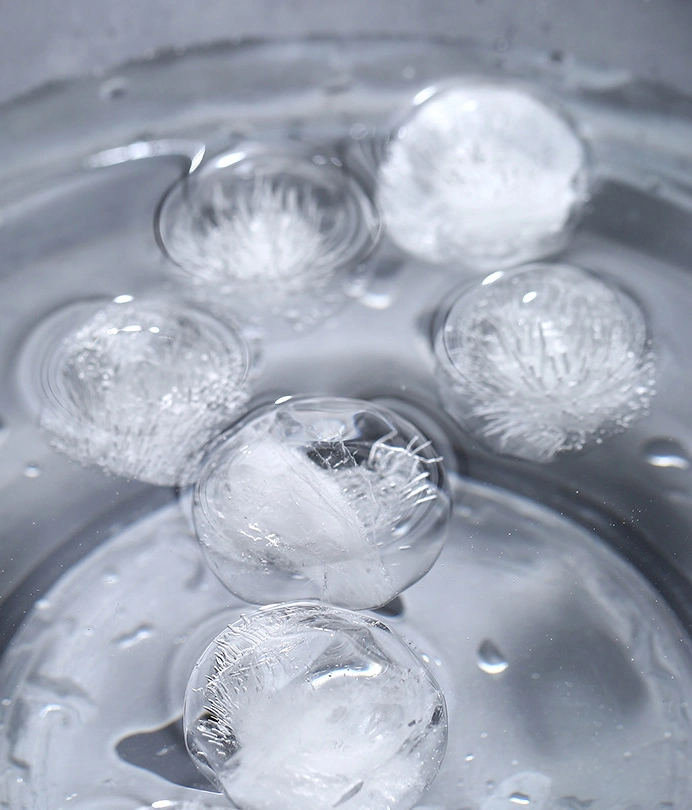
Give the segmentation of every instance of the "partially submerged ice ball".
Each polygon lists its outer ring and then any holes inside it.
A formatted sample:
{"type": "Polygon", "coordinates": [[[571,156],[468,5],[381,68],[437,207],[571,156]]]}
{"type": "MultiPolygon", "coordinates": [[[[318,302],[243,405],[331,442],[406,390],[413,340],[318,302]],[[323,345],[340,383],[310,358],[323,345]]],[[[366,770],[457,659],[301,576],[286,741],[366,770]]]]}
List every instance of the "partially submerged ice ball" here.
{"type": "Polygon", "coordinates": [[[240,810],[321,810],[339,806],[347,810],[408,810],[435,776],[443,756],[447,737],[446,703],[435,681],[405,643],[380,621],[354,612],[313,603],[291,603],[262,609],[229,626],[208,647],[192,673],[185,696],[184,721],[186,744],[195,763],[240,810]]]}
{"type": "Polygon", "coordinates": [[[196,487],[193,511],[196,531],[212,569],[233,593],[250,602],[265,603],[300,598],[313,598],[355,609],[382,606],[428,571],[440,552],[446,535],[450,505],[441,458],[415,427],[386,408],[362,401],[332,398],[306,398],[287,401],[254,414],[230,432],[210,454],[196,487]]]}
{"type": "Polygon", "coordinates": [[[442,399],[450,413],[465,427],[498,451],[537,461],[550,461],[558,452],[581,449],[588,441],[601,442],[607,435],[627,428],[646,413],[654,392],[655,364],[644,316],[638,304],[624,292],[583,270],[563,265],[539,264],[508,273],[497,272],[465,291],[453,302],[435,342],[442,399]]]}
{"type": "Polygon", "coordinates": [[[419,94],[410,117],[401,125],[389,143],[378,173],[378,199],[390,237],[408,252],[433,263],[457,262],[473,267],[487,268],[513,265],[542,256],[559,246],[571,221],[585,200],[587,181],[585,151],[580,139],[562,116],[530,94],[514,87],[471,81],[419,94]]]}
{"type": "Polygon", "coordinates": [[[159,485],[177,485],[191,482],[199,468],[204,446],[231,423],[247,400],[248,349],[237,331],[200,310],[176,303],[151,299],[134,300],[128,295],[114,301],[74,305],[57,314],[53,331],[58,333],[43,359],[41,424],[53,437],[56,447],[79,462],[98,465],[113,473],[159,485]]]}
{"type": "Polygon", "coordinates": [[[219,308],[225,306],[253,319],[286,319],[297,328],[315,323],[327,315],[344,295],[352,272],[370,253],[379,234],[379,220],[374,205],[358,182],[336,161],[296,145],[280,147],[247,144],[207,162],[175,186],[165,198],[159,214],[158,229],[162,245],[174,263],[177,276],[189,284],[195,295],[219,308]]]}

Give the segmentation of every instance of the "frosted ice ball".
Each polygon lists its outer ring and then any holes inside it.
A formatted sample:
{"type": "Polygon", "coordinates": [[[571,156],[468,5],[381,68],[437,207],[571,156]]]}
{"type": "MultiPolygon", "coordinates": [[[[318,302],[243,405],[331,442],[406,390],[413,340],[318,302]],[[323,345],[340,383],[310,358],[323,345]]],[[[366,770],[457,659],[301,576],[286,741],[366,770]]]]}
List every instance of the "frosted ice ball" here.
{"type": "Polygon", "coordinates": [[[285,319],[297,327],[310,325],[326,316],[344,295],[353,269],[370,253],[379,235],[380,225],[374,204],[355,179],[326,157],[296,145],[273,147],[247,143],[235,151],[210,160],[173,188],[162,204],[158,224],[160,240],[175,265],[175,273],[190,286],[194,294],[214,307],[229,306],[243,317],[285,319]]]}
{"type": "Polygon", "coordinates": [[[574,131],[563,117],[533,96],[518,89],[479,81],[456,85],[435,93],[423,91],[409,118],[391,139],[379,171],[378,199],[390,237],[405,250],[434,264],[455,261],[474,267],[505,267],[544,255],[560,245],[566,229],[584,201],[587,184],[585,149],[574,131]]]}
{"type": "Polygon", "coordinates": [[[647,413],[654,392],[655,362],[643,313],[637,303],[621,290],[578,268],[546,264],[531,266],[505,274],[498,272],[463,292],[452,305],[436,340],[439,378],[444,405],[460,423],[498,451],[541,462],[550,461],[557,452],[580,449],[589,441],[601,442],[605,436],[625,429],[647,413]]]}
{"type": "Polygon", "coordinates": [[[427,572],[442,550],[451,506],[440,456],[415,427],[386,408],[363,401],[333,398],[303,398],[290,400],[255,413],[230,432],[210,454],[196,487],[193,511],[196,530],[210,566],[230,591],[249,602],[264,603],[312,597],[354,609],[382,606],[427,572]]]}
{"type": "Polygon", "coordinates": [[[447,718],[444,698],[429,672],[399,637],[380,621],[353,612],[314,603],[290,603],[261,609],[227,628],[206,649],[191,676],[185,697],[184,720],[186,743],[196,765],[242,810],[323,810],[337,806],[349,810],[408,810],[434,778],[443,757],[447,738],[447,718]]]}
{"type": "Polygon", "coordinates": [[[247,400],[248,349],[238,332],[202,311],[180,304],[158,300],[133,300],[128,295],[119,301],[75,305],[58,314],[56,327],[61,333],[49,348],[43,362],[42,378],[44,398],[40,424],[53,436],[56,447],[79,462],[98,465],[111,472],[157,485],[189,484],[198,471],[204,446],[231,423],[247,400]]]}

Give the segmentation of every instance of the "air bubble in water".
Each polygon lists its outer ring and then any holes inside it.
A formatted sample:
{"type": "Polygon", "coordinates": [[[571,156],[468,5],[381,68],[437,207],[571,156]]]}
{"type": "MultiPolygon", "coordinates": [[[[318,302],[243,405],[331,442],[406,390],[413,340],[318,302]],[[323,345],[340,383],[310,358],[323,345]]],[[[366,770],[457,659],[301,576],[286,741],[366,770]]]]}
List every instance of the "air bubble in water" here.
{"type": "Polygon", "coordinates": [[[161,243],[176,266],[177,275],[189,285],[196,297],[216,308],[229,307],[244,317],[287,319],[297,328],[313,324],[326,316],[344,295],[351,272],[369,254],[379,233],[379,222],[374,206],[358,183],[341,168],[324,158],[298,148],[272,148],[247,144],[243,149],[221,156],[203,165],[173,188],[162,204],[158,225],[161,243]]]}
{"type": "Polygon", "coordinates": [[[436,348],[441,394],[446,407],[458,421],[497,451],[543,462],[551,460],[557,452],[581,449],[589,440],[602,441],[603,437],[627,428],[646,413],[654,391],[655,365],[644,316],[638,305],[627,294],[584,271],[570,266],[535,265],[507,274],[498,273],[462,293],[454,302],[437,337],[436,348]]]}
{"type": "Polygon", "coordinates": [[[266,603],[310,596],[355,609],[384,605],[429,570],[439,553],[445,538],[450,506],[440,457],[415,427],[385,408],[357,400],[322,398],[290,399],[254,415],[230,432],[209,456],[196,488],[194,511],[195,527],[212,569],[233,593],[250,602],[266,603]]]}
{"type": "Polygon", "coordinates": [[[79,462],[96,464],[113,473],[161,485],[188,483],[196,474],[204,445],[229,425],[247,399],[246,378],[249,362],[246,346],[236,331],[200,310],[161,300],[125,300],[121,303],[85,304],[70,307],[58,314],[53,332],[59,333],[44,357],[42,380],[44,399],[40,423],[53,436],[56,447],[79,462]]]}
{"type": "Polygon", "coordinates": [[[480,82],[454,85],[437,92],[425,91],[420,94],[410,117],[391,140],[379,172],[378,198],[390,236],[404,249],[430,262],[459,261],[471,266],[486,267],[516,264],[545,254],[559,245],[571,220],[585,199],[587,186],[585,152],[581,142],[565,119],[532,95],[515,88],[480,82]]]}
{"type": "Polygon", "coordinates": [[[380,621],[349,611],[312,603],[291,603],[262,609],[225,629],[207,648],[192,674],[187,689],[184,713],[186,744],[195,763],[242,810],[318,810],[340,806],[352,810],[404,810],[411,807],[436,774],[446,746],[447,728],[445,701],[432,677],[398,636],[380,621]]]}

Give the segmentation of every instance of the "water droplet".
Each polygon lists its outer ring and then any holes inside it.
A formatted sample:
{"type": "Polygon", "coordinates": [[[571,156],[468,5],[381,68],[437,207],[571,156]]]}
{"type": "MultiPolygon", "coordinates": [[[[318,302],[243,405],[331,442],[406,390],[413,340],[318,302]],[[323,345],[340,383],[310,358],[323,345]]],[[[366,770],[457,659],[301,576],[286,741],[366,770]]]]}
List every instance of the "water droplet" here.
{"type": "Polygon", "coordinates": [[[508,663],[502,653],[492,641],[485,639],[478,648],[477,655],[477,663],[479,668],[484,672],[488,674],[495,675],[503,673],[508,667],[508,663]]]}
{"type": "Polygon", "coordinates": [[[357,123],[352,125],[349,132],[350,137],[355,140],[361,140],[368,136],[368,129],[363,123],[357,123]]]}
{"type": "Polygon", "coordinates": [[[466,755],[465,760],[467,762],[472,762],[474,759],[474,754],[470,753],[466,755]]]}
{"type": "Polygon", "coordinates": [[[0,702],[0,703],[3,707],[7,707],[11,705],[11,699],[7,698],[3,698],[0,702]]]}
{"type": "Polygon", "coordinates": [[[371,309],[378,310],[385,310],[392,306],[393,300],[391,294],[368,291],[361,296],[360,300],[363,305],[371,309]]]}
{"type": "Polygon", "coordinates": [[[509,797],[509,801],[514,804],[522,806],[526,806],[530,804],[530,798],[528,795],[518,792],[513,792],[509,797]]]}
{"type": "Polygon", "coordinates": [[[152,637],[154,633],[154,628],[150,625],[142,625],[131,632],[115,638],[113,641],[120,649],[127,649],[135,645],[152,637]]]}
{"type": "Polygon", "coordinates": [[[42,469],[40,465],[36,463],[31,462],[26,464],[23,473],[26,478],[33,479],[38,478],[42,473],[42,469]]]}
{"type": "Polygon", "coordinates": [[[50,714],[56,712],[60,712],[64,711],[64,707],[59,704],[48,704],[41,709],[39,713],[40,718],[45,718],[50,714]]]}
{"type": "Polygon", "coordinates": [[[644,444],[643,451],[645,461],[652,466],[660,468],[670,468],[682,470],[689,469],[691,462],[689,455],[685,449],[677,442],[671,439],[665,438],[655,438],[644,444]]]}
{"type": "Polygon", "coordinates": [[[102,82],[99,88],[99,96],[102,101],[107,102],[119,100],[123,98],[127,95],[129,88],[129,84],[128,80],[122,77],[113,77],[102,82]]]}

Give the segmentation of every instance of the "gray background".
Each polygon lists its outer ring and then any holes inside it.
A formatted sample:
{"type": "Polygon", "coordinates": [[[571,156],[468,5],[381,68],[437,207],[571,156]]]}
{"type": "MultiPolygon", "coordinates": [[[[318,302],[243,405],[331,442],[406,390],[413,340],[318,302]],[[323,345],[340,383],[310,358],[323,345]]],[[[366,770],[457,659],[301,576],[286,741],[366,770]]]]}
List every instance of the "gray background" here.
{"type": "Polygon", "coordinates": [[[108,69],[124,61],[150,56],[163,49],[253,37],[291,37],[337,33],[346,35],[383,33],[448,36],[457,39],[473,39],[492,48],[506,49],[521,47],[542,50],[562,50],[596,66],[625,67],[640,75],[692,91],[692,2],[688,0],[334,0],[182,0],[0,0],[0,102],[52,81],[108,69]]]}

